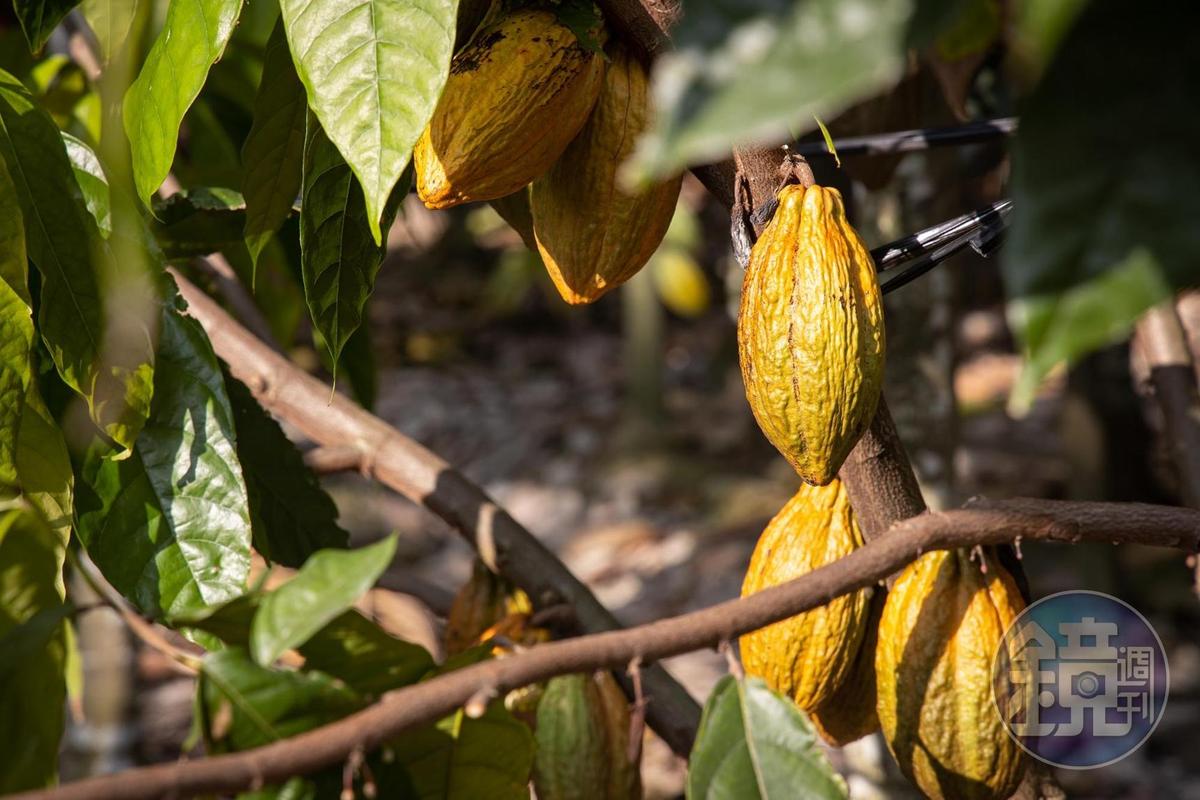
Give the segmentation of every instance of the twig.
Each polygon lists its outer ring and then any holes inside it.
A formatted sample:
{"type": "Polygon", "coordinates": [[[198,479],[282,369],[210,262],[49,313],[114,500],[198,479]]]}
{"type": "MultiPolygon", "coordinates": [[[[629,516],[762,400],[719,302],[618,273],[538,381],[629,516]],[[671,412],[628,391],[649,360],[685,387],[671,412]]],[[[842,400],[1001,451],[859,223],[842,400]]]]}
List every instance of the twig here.
{"type": "Polygon", "coordinates": [[[125,800],[241,791],[259,775],[267,786],[341,762],[357,747],[369,751],[402,732],[435,721],[486,692],[498,694],[558,675],[624,667],[637,657],[647,663],[678,654],[706,648],[828,602],[833,598],[874,584],[930,550],[1008,543],[1017,538],[1074,543],[1083,541],[1148,544],[1196,551],[1200,546],[1200,511],[1130,503],[1073,502],[1018,499],[997,502],[977,501],[965,509],[927,514],[902,522],[882,536],[837,561],[780,586],[691,613],[632,628],[542,644],[506,658],[480,663],[398,690],[371,707],[336,722],[260,748],[194,761],[145,767],[15,796],[24,800],[125,800]]]}
{"type": "Polygon", "coordinates": [[[305,464],[316,473],[323,475],[360,470],[362,465],[362,450],[356,447],[331,445],[318,447],[304,453],[305,464]]]}
{"type": "MultiPolygon", "coordinates": [[[[544,545],[479,488],[442,459],[343,396],[332,394],[328,385],[306,373],[265,345],[177,271],[172,270],[190,312],[204,327],[217,354],[228,363],[233,374],[245,383],[267,410],[292,424],[318,444],[357,449],[362,472],[433,512],[467,539],[489,567],[525,589],[539,609],[568,602],[584,632],[616,630],[622,626],[582,583],[544,545]]],[[[659,666],[646,669],[643,678],[656,703],[648,711],[648,722],[676,753],[687,756],[699,721],[700,708],[693,698],[659,666]]]]}

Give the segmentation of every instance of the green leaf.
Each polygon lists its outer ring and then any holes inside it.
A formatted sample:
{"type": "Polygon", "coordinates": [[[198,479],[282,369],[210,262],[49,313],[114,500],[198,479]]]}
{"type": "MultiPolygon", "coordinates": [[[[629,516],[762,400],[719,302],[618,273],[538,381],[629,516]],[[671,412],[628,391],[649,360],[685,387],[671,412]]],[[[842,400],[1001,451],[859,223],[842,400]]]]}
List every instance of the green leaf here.
{"type": "Polygon", "coordinates": [[[352,609],[342,612],[298,649],[305,658],[305,669],[321,671],[339,679],[354,690],[366,695],[377,696],[391,690],[414,683],[435,666],[433,659],[423,647],[394,637],[356,610],[352,609]]]}
{"type": "Polygon", "coordinates": [[[124,124],[131,145],[133,170],[138,196],[147,204],[170,170],[176,149],[179,127],[188,109],[199,94],[211,66],[221,55],[236,23],[242,0],[176,0],[169,5],[165,22],[138,75],[126,94],[123,110],[124,124]]]}
{"type": "Polygon", "coordinates": [[[155,220],[151,224],[152,231],[167,259],[177,259],[207,255],[241,244],[246,215],[246,206],[241,194],[233,190],[216,187],[198,187],[187,191],[177,193],[164,200],[153,202],[155,220]]]}
{"type": "Polygon", "coordinates": [[[108,180],[96,155],[89,146],[69,133],[63,132],[62,135],[67,154],[80,192],[87,209],[95,221],[102,237],[108,237],[112,231],[111,201],[108,180]]]}
{"type": "Polygon", "coordinates": [[[269,744],[339,719],[364,707],[365,700],[326,675],[265,668],[251,661],[243,649],[230,648],[207,655],[204,661],[198,689],[198,696],[206,741],[212,753],[240,751],[269,744]]]}
{"type": "Polygon", "coordinates": [[[706,704],[695,744],[689,760],[687,796],[690,800],[728,798],[790,799],[799,797],[824,800],[849,797],[845,783],[832,769],[820,748],[817,736],[810,722],[790,700],[772,691],[758,678],[737,679],[726,675],[716,685],[706,704]]]}
{"type": "Polygon", "coordinates": [[[96,38],[99,45],[99,54],[103,63],[107,64],[120,54],[134,27],[138,14],[139,0],[83,0],[80,6],[80,10],[96,38]]]}
{"type": "Polygon", "coordinates": [[[63,607],[62,567],[65,554],[65,538],[53,532],[29,509],[11,508],[0,513],[0,642],[7,649],[43,636],[46,625],[52,628],[40,647],[31,647],[19,661],[6,663],[0,673],[0,743],[4,767],[0,772],[0,794],[52,785],[57,777],[57,754],[64,722],[66,643],[63,619],[52,619],[63,607]]]}
{"type": "Polygon", "coordinates": [[[479,719],[470,719],[462,709],[431,726],[404,734],[389,745],[394,754],[394,763],[405,771],[411,794],[400,795],[424,798],[488,798],[492,800],[525,800],[529,795],[528,783],[534,755],[533,736],[528,727],[512,716],[500,702],[493,702],[479,719]]]}
{"type": "Polygon", "coordinates": [[[21,212],[4,159],[0,156],[0,497],[19,488],[16,458],[18,436],[24,397],[32,378],[31,360],[34,332],[27,281],[27,261],[21,212]]]}
{"type": "Polygon", "coordinates": [[[74,476],[65,441],[56,421],[42,401],[36,381],[31,381],[27,389],[20,417],[16,454],[16,473],[22,494],[41,514],[45,522],[65,540],[68,536],[72,525],[74,476]]]}
{"type": "Polygon", "coordinates": [[[267,560],[291,567],[300,567],[310,555],[321,549],[348,547],[348,535],[337,523],[338,508],[325,492],[293,443],[285,435],[276,421],[258,404],[244,384],[226,373],[226,385],[233,411],[239,457],[245,478],[256,550],[267,560]]]}
{"type": "Polygon", "coordinates": [[[1011,402],[1016,412],[1028,405],[1041,378],[1057,363],[1074,360],[1091,349],[1125,336],[1139,315],[1178,287],[1194,284],[1200,271],[1200,193],[1200,161],[1194,155],[1200,136],[1200,118],[1194,100],[1200,93],[1200,57],[1190,39],[1191,24],[1182,13],[1127,15],[1107,4],[1093,3],[1081,13],[1035,92],[1024,106],[1013,158],[1014,219],[1002,266],[1009,300],[1009,317],[1027,358],[1011,402]],[[1103,125],[1095,122],[1095,109],[1104,109],[1103,125]]]}
{"type": "Polygon", "coordinates": [[[78,532],[86,548],[109,582],[147,613],[156,616],[182,615],[241,595],[250,565],[250,523],[244,484],[236,454],[233,419],[220,368],[200,324],[168,302],[163,308],[153,405],[149,419],[129,458],[115,460],[99,444],[91,448],[85,459],[77,488],[78,532]]]}
{"type": "Polygon", "coordinates": [[[242,151],[244,170],[243,193],[246,199],[246,221],[244,235],[252,259],[256,264],[261,250],[291,213],[301,188],[307,107],[304,89],[296,73],[281,20],[276,26],[267,45],[261,82],[255,104],[254,121],[242,151]]]}
{"type": "MultiPolygon", "coordinates": [[[[326,136],[315,116],[309,113],[304,157],[303,198],[300,219],[301,263],[306,299],[316,328],[324,338],[328,352],[336,365],[346,341],[362,322],[365,304],[372,290],[386,247],[375,244],[361,198],[361,189],[338,150],[326,136]]],[[[398,185],[384,212],[384,227],[390,227],[400,201],[407,192],[409,182],[407,178],[398,185]]]]}
{"type": "MultiPolygon", "coordinates": [[[[38,329],[64,382],[86,399],[92,419],[124,449],[131,446],[149,411],[153,352],[148,347],[108,348],[101,275],[116,273],[112,254],[98,233],[94,220],[81,208],[78,183],[59,130],[46,114],[38,109],[20,81],[0,71],[0,156],[5,160],[21,207],[29,256],[42,275],[38,329]]],[[[132,338],[148,342],[153,338],[149,332],[139,331],[132,338]]],[[[125,314],[125,325],[136,316],[125,314]]]]}
{"type": "Polygon", "coordinates": [[[306,87],[311,109],[360,182],[365,201],[367,230],[374,244],[381,245],[388,223],[380,224],[393,189],[408,164],[413,147],[433,113],[448,75],[455,34],[457,0],[358,0],[349,5],[338,0],[281,0],[280,7],[298,74],[306,87]]]}
{"type": "Polygon", "coordinates": [[[376,359],[371,337],[370,325],[365,323],[369,318],[369,300],[362,310],[362,317],[364,321],[348,338],[341,352],[338,363],[333,361],[323,338],[319,332],[314,332],[314,345],[320,350],[322,365],[332,373],[338,370],[344,371],[349,383],[354,398],[365,409],[372,410],[376,401],[378,389],[378,379],[376,359]]]}
{"type": "Polygon", "coordinates": [[[14,7],[31,51],[37,51],[41,49],[59,23],[77,4],[78,0],[14,0],[14,7]]]}
{"type": "Polygon", "coordinates": [[[260,603],[251,628],[250,651],[257,663],[268,665],[287,650],[303,644],[328,622],[348,608],[371,587],[390,563],[395,552],[397,537],[393,535],[372,545],[355,550],[323,550],[311,556],[292,579],[265,597],[260,603]]]}
{"type": "Polygon", "coordinates": [[[677,172],[688,165],[723,159],[736,144],[787,140],[791,127],[808,129],[813,115],[833,117],[844,108],[894,83],[902,72],[905,56],[905,35],[913,0],[861,0],[851,7],[838,0],[812,0],[802,3],[784,3],[777,0],[755,0],[741,3],[701,4],[689,8],[673,35],[677,50],[663,55],[655,64],[652,89],[658,116],[651,130],[642,138],[628,171],[642,181],[677,172]]]}

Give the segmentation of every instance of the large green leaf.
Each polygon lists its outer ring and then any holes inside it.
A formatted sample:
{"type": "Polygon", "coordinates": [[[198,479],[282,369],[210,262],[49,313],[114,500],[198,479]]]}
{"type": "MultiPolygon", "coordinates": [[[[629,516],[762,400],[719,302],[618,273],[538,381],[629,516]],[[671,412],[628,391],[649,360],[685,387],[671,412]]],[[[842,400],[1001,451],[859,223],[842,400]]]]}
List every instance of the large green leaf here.
{"type": "Polygon", "coordinates": [[[363,195],[354,199],[360,205],[365,198],[367,231],[374,242],[379,245],[389,224],[383,219],[393,188],[408,164],[413,146],[433,113],[448,75],[455,33],[457,0],[354,0],[349,4],[335,0],[281,0],[280,7],[297,70],[307,90],[310,105],[329,137],[359,179],[363,195]]]}
{"type": "Polygon", "coordinates": [[[652,88],[659,117],[640,143],[630,170],[640,179],[669,174],[689,165],[726,158],[732,145],[787,140],[792,130],[812,128],[814,115],[828,118],[895,81],[904,68],[905,40],[913,0],[859,0],[851,5],[839,0],[810,0],[801,4],[779,0],[755,0],[690,5],[673,36],[678,49],[659,58],[655,66],[652,88]]]}
{"type": "Polygon", "coordinates": [[[301,188],[307,106],[304,88],[296,73],[282,24],[278,22],[267,45],[262,77],[255,105],[254,122],[242,151],[244,170],[243,192],[247,209],[244,236],[252,259],[256,262],[265,244],[290,214],[301,188]]]}
{"type": "Polygon", "coordinates": [[[706,704],[695,744],[689,760],[687,796],[690,800],[741,800],[750,798],[827,800],[848,797],[846,784],[833,770],[822,752],[812,724],[790,700],[770,690],[761,679],[726,676],[719,681],[706,704]]]}
{"type": "Polygon", "coordinates": [[[1034,93],[1022,109],[1021,128],[1014,147],[1013,192],[1015,207],[1012,230],[1003,263],[1010,319],[1028,358],[1012,400],[1018,409],[1029,403],[1039,381],[1052,367],[1126,335],[1140,314],[1175,288],[1200,282],[1200,160],[1195,155],[1200,136],[1200,52],[1191,40],[1192,24],[1182,10],[1130,15],[1109,4],[1091,3],[1080,15],[1034,93]],[[1103,124],[1096,123],[1096,109],[1103,109],[1103,124]]]}
{"type": "Polygon", "coordinates": [[[72,526],[74,477],[69,456],[61,430],[41,398],[36,381],[31,381],[27,388],[19,422],[16,455],[16,471],[20,490],[25,497],[41,514],[45,522],[57,533],[66,539],[72,526]]]}
{"type": "Polygon", "coordinates": [[[338,508],[323,489],[295,446],[272,417],[264,411],[244,384],[226,373],[226,385],[232,406],[237,434],[238,453],[246,482],[256,550],[269,561],[298,568],[316,551],[328,548],[346,548],[349,536],[337,523],[338,508]]]}
{"type": "MultiPolygon", "coordinates": [[[[385,253],[385,247],[375,244],[361,198],[362,190],[339,151],[327,137],[316,117],[309,113],[304,156],[303,195],[300,221],[303,284],[310,313],[335,365],[347,340],[363,321],[363,311],[385,253]]],[[[407,191],[408,179],[399,185],[384,211],[384,227],[390,227],[400,200],[407,191]]]]}
{"type": "Polygon", "coordinates": [[[182,615],[241,595],[249,568],[251,535],[246,493],[236,453],[233,418],[220,368],[201,326],[170,303],[163,308],[153,406],[147,424],[128,459],[116,460],[98,444],[87,453],[77,490],[78,532],[93,559],[117,589],[151,615],[182,615]]]}
{"type": "Polygon", "coordinates": [[[200,92],[211,66],[221,55],[236,23],[242,0],[175,0],[169,4],[165,22],[136,79],[127,92],[123,108],[124,124],[131,145],[133,170],[138,195],[146,204],[170,171],[176,150],[179,128],[186,112],[200,92]]]}
{"type": "Polygon", "coordinates": [[[62,567],[67,539],[49,529],[32,510],[17,507],[0,512],[0,647],[17,648],[20,640],[45,634],[43,646],[29,648],[24,657],[0,670],[0,751],[4,767],[0,771],[0,794],[52,785],[57,776],[57,753],[64,722],[66,643],[65,625],[53,618],[63,605],[62,567]]]}
{"type": "Polygon", "coordinates": [[[268,665],[287,650],[301,645],[326,624],[347,609],[370,588],[389,565],[395,552],[397,538],[393,535],[372,545],[355,550],[323,550],[312,555],[292,579],[262,599],[251,628],[250,651],[257,663],[268,665]]]}
{"type": "Polygon", "coordinates": [[[22,215],[4,158],[0,156],[0,497],[19,490],[16,459],[18,432],[25,394],[32,378],[31,357],[34,333],[27,279],[27,260],[22,215]]]}
{"type": "Polygon", "coordinates": [[[305,669],[315,669],[337,678],[358,692],[373,696],[414,683],[435,666],[431,655],[420,646],[394,637],[356,610],[351,609],[339,614],[298,649],[305,658],[305,669]]]}
{"type": "Polygon", "coordinates": [[[14,8],[32,52],[40,50],[59,23],[77,4],[79,0],[14,0],[14,8]]]}
{"type": "Polygon", "coordinates": [[[493,702],[479,719],[471,719],[461,709],[431,726],[404,734],[388,745],[394,757],[394,765],[405,773],[400,783],[408,783],[407,792],[397,796],[408,798],[488,798],[492,800],[526,800],[529,795],[528,783],[534,755],[534,738],[527,726],[512,716],[500,702],[493,702]]]}
{"type": "MultiPolygon", "coordinates": [[[[99,236],[94,220],[82,207],[79,187],[63,139],[53,121],[35,105],[25,88],[9,74],[0,71],[0,156],[5,160],[21,207],[29,256],[42,275],[38,329],[64,381],[86,399],[92,419],[123,448],[131,446],[149,411],[153,352],[145,347],[111,347],[105,322],[105,299],[100,278],[117,272],[110,248],[99,236]]],[[[142,330],[131,335],[135,341],[148,342],[153,336],[142,330]]],[[[126,322],[135,315],[124,315],[126,322]]]]}
{"type": "Polygon", "coordinates": [[[162,201],[155,201],[153,205],[155,219],[150,226],[167,259],[179,259],[206,255],[240,245],[246,214],[246,206],[241,194],[233,190],[217,187],[198,187],[187,191],[177,193],[162,201]]]}
{"type": "Polygon", "coordinates": [[[206,739],[213,753],[245,750],[274,742],[336,720],[363,707],[365,700],[326,675],[265,668],[253,662],[241,648],[230,648],[208,654],[203,663],[198,695],[206,739]]]}
{"type": "Polygon", "coordinates": [[[80,10],[94,34],[99,45],[99,54],[102,61],[107,64],[120,54],[135,25],[139,10],[139,0],[84,0],[80,5],[80,10]]]}
{"type": "Polygon", "coordinates": [[[62,135],[67,154],[81,195],[87,209],[95,221],[102,236],[106,237],[112,233],[112,221],[110,191],[107,178],[97,156],[87,144],[65,131],[62,135]]]}

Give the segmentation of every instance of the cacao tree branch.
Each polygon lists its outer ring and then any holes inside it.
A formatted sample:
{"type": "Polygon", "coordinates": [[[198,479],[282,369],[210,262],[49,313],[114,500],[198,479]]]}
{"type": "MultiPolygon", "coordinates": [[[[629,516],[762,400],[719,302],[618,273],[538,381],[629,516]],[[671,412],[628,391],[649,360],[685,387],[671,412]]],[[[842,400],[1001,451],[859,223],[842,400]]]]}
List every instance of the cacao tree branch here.
{"type": "Polygon", "coordinates": [[[1139,504],[1016,499],[996,501],[976,500],[963,509],[923,514],[892,526],[886,533],[839,560],[794,580],[750,596],[721,603],[699,611],[624,630],[600,633],[539,645],[514,655],[463,668],[393,692],[371,707],[339,721],[260,748],[200,760],[145,767],[15,796],[24,800],[136,800],[163,797],[181,798],[208,793],[232,793],[254,786],[270,785],[341,762],[355,750],[371,751],[403,732],[443,717],[483,693],[494,695],[557,675],[650,663],[670,656],[731,642],[735,637],[828,602],[832,598],[875,584],[930,550],[1027,541],[1135,543],[1180,548],[1193,552],[1200,548],[1200,512],[1189,509],[1139,504]]]}
{"type": "MultiPolygon", "coordinates": [[[[591,633],[619,629],[620,623],[551,551],[473,483],[438,456],[302,370],[262,342],[177,271],[171,270],[192,315],[202,324],[218,356],[228,364],[233,375],[246,384],[265,409],[291,424],[320,445],[336,448],[340,468],[346,468],[350,451],[356,453],[354,468],[433,512],[468,540],[488,567],[522,587],[540,609],[565,602],[571,606],[582,630],[591,633]]],[[[647,711],[647,722],[677,754],[687,757],[699,723],[700,706],[665,670],[658,666],[643,671],[645,692],[654,699],[647,711]]],[[[617,677],[628,682],[623,673],[617,677]]]]}

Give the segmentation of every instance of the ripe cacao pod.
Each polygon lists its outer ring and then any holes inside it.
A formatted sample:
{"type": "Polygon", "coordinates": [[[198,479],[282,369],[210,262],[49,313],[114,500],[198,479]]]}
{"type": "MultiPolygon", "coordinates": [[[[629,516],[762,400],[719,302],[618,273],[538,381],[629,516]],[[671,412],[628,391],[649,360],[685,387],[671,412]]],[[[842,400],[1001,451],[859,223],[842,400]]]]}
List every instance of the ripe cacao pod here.
{"type": "Polygon", "coordinates": [[[593,675],[575,674],[555,677],[549,681],[539,701],[535,734],[537,746],[533,772],[533,783],[539,800],[623,800],[641,797],[639,764],[629,758],[630,711],[627,701],[610,672],[598,672],[593,675]]]}
{"type": "Polygon", "coordinates": [[[549,171],[533,183],[530,196],[537,246],[551,277],[564,300],[571,304],[591,303],[641,270],[662,240],[672,219],[681,186],[681,175],[630,195],[620,185],[617,173],[651,120],[646,73],[640,62],[622,47],[614,48],[599,97],[586,124],[549,171]]]}
{"type": "Polygon", "coordinates": [[[886,596],[885,591],[877,590],[871,600],[866,630],[847,678],[836,688],[832,694],[809,712],[810,719],[821,736],[831,745],[841,747],[881,729],[876,709],[877,697],[875,667],[875,655],[879,624],[886,596]]]}
{"type": "Polygon", "coordinates": [[[499,622],[514,615],[529,615],[532,611],[532,605],[527,595],[500,576],[493,573],[480,561],[476,560],[471,576],[456,595],[449,611],[444,636],[445,649],[448,656],[455,655],[478,643],[483,634],[499,622]]]}
{"type": "Polygon", "coordinates": [[[440,210],[466,202],[496,199],[516,192],[551,167],[586,121],[599,92],[604,70],[603,56],[586,48],[550,10],[524,10],[502,16],[481,28],[451,62],[450,74],[438,106],[413,152],[418,194],[427,207],[440,210]]]}
{"type": "Polygon", "coordinates": [[[739,354],[747,398],[761,430],[807,483],[821,485],[831,481],[874,415],[882,383],[885,341],[882,300],[873,262],[863,242],[846,220],[842,198],[837,189],[789,185],[780,190],[778,210],[753,248],[744,279],[738,325],[739,354]]]}
{"type": "Polygon", "coordinates": [[[525,187],[512,194],[490,201],[490,204],[502,219],[519,234],[526,247],[537,253],[537,246],[533,228],[533,222],[529,199],[529,188],[525,187]]]}
{"type": "Polygon", "coordinates": [[[876,651],[877,711],[887,744],[904,773],[929,797],[980,800],[1009,797],[1019,784],[1025,767],[1020,748],[1006,731],[992,700],[992,662],[1005,632],[1025,605],[1014,580],[994,556],[988,556],[986,574],[964,550],[929,552],[907,567],[896,580],[885,603],[876,651]]]}
{"type": "MultiPolygon", "coordinates": [[[[866,588],[834,599],[826,604],[740,637],[740,651],[745,671],[766,681],[771,688],[792,698],[799,707],[810,712],[835,692],[850,677],[855,658],[866,631],[872,589],[866,588]]],[[[863,543],[842,482],[835,480],[823,487],[803,486],[767,526],[757,543],[742,587],[743,596],[789,581],[846,555],[863,543]]]]}

